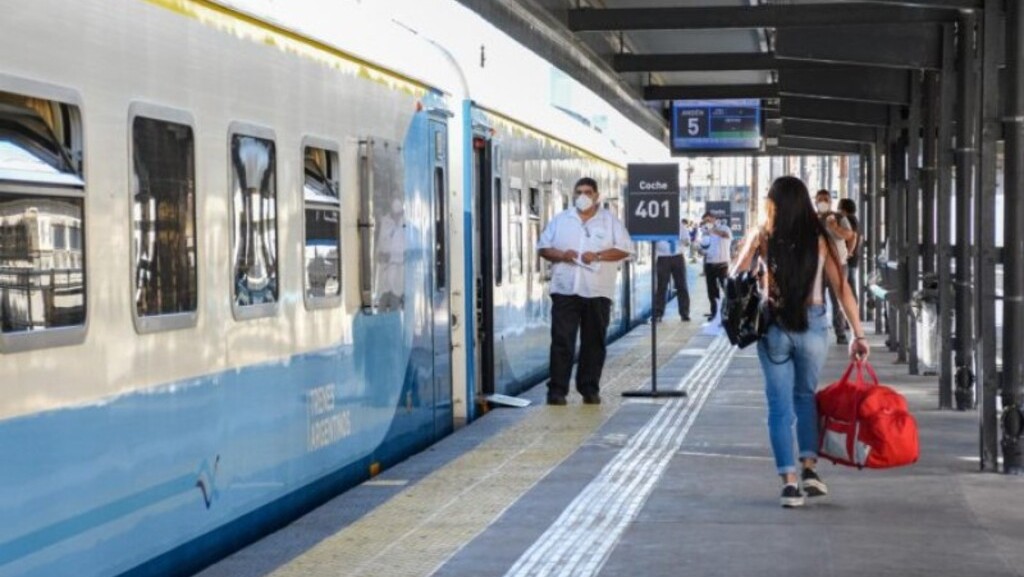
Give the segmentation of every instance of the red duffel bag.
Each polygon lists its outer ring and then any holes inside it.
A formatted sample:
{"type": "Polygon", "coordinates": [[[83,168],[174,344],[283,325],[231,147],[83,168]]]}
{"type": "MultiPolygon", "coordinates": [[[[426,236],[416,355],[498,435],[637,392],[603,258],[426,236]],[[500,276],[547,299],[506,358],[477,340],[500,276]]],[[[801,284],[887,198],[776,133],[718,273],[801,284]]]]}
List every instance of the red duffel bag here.
{"type": "Polygon", "coordinates": [[[841,379],[818,392],[816,398],[819,417],[819,455],[838,464],[874,468],[886,468],[907,465],[918,461],[919,447],[916,421],[909,412],[905,398],[892,389],[879,384],[877,376],[869,363],[851,363],[841,379]],[[873,379],[873,384],[864,381],[864,371],[873,379]],[[856,380],[850,379],[856,368],[856,380]]]}

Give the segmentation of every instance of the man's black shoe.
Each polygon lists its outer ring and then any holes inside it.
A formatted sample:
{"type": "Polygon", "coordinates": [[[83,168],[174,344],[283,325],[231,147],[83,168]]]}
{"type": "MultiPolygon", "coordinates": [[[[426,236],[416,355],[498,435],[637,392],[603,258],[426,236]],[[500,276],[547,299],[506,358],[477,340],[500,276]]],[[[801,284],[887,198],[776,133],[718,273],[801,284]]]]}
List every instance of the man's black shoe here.
{"type": "Polygon", "coordinates": [[[565,397],[560,395],[553,395],[549,394],[547,397],[547,404],[557,406],[563,406],[567,405],[567,401],[565,397]]]}
{"type": "Polygon", "coordinates": [[[685,322],[690,322],[691,319],[690,319],[689,315],[683,315],[682,317],[681,315],[681,320],[685,322]]]}
{"type": "Polygon", "coordinates": [[[597,405],[601,404],[601,398],[599,394],[592,394],[588,395],[583,395],[583,404],[592,405],[597,405]]]}

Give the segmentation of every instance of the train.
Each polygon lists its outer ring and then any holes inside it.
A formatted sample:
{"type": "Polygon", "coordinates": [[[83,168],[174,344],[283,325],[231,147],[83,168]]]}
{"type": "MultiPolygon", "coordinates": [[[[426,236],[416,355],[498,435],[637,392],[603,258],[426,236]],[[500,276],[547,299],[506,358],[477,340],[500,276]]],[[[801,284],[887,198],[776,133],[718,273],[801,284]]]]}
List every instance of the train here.
{"type": "MultiPolygon", "coordinates": [[[[609,110],[614,130],[555,106],[542,88],[559,71],[453,0],[423,0],[398,20],[381,3],[251,0],[6,0],[0,31],[0,577],[188,575],[274,530],[478,417],[491,394],[516,395],[546,378],[549,341],[549,267],[536,254],[537,237],[554,214],[569,207],[574,180],[585,175],[598,180],[605,206],[621,216],[626,162],[667,160],[665,143],[609,110]],[[445,41],[419,31],[417,18],[431,7],[458,18],[460,33],[445,41]]],[[[635,257],[623,263],[608,338],[612,340],[651,315],[651,249],[638,244],[635,257]]]]}

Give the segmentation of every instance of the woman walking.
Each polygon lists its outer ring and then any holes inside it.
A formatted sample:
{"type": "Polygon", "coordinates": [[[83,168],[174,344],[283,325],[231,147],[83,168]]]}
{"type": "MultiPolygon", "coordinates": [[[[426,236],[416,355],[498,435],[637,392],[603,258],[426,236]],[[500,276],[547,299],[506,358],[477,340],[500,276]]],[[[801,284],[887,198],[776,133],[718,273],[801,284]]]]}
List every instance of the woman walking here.
{"type": "Polygon", "coordinates": [[[783,507],[802,507],[805,498],[827,495],[828,487],[816,472],[818,435],[815,396],[819,376],[828,352],[828,321],[823,296],[824,282],[836,288],[837,297],[854,333],[848,350],[852,359],[866,359],[869,353],[852,290],[842,274],[842,265],[816,213],[807,188],[799,178],[785,176],[775,180],[768,194],[766,223],[750,234],[732,273],[749,269],[755,257],[767,263],[762,288],[768,298],[769,328],[758,344],[758,355],[765,379],[770,441],[783,487],[780,500],[783,507]],[[794,452],[794,421],[798,453],[794,452]]]}

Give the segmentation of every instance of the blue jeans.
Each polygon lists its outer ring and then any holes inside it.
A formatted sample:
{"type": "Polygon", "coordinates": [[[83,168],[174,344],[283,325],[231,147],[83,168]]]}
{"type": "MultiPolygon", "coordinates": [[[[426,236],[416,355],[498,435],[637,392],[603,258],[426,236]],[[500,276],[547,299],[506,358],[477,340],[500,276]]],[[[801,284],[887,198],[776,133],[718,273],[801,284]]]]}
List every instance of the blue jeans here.
{"type": "Polygon", "coordinates": [[[779,474],[796,472],[793,432],[795,420],[799,458],[817,458],[818,437],[815,393],[820,373],[828,354],[828,318],[824,305],[808,306],[809,329],[803,333],[789,332],[773,323],[758,343],[758,355],[765,378],[765,388],[768,406],[768,425],[771,444],[779,474]]]}

